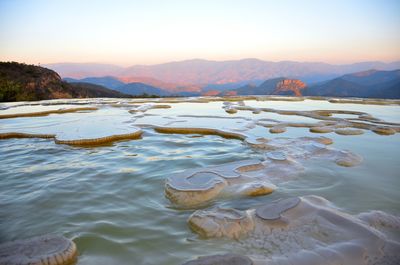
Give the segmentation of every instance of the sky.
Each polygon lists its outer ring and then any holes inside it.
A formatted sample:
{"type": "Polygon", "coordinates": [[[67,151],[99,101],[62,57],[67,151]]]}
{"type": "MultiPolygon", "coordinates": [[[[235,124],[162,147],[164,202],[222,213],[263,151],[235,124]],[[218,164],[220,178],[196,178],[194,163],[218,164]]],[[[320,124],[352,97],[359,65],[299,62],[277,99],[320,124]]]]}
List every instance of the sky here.
{"type": "Polygon", "coordinates": [[[400,0],[337,0],[333,1],[309,0],[144,0],[0,0],[0,60],[40,64],[63,62],[87,62],[110,63],[124,66],[140,64],[153,64],[198,58],[213,60],[234,60],[246,58],[255,58],[271,61],[309,61],[339,64],[367,61],[383,61],[388,62],[400,60],[400,0]]]}

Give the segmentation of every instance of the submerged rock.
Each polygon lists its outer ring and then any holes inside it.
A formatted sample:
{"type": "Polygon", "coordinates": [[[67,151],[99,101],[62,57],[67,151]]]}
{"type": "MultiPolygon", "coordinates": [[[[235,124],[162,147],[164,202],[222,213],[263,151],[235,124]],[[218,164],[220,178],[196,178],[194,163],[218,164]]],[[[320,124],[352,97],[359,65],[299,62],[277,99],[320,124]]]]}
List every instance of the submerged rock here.
{"type": "Polygon", "coordinates": [[[250,196],[260,196],[269,194],[273,192],[276,188],[273,184],[269,182],[255,181],[256,182],[252,182],[242,185],[237,190],[237,192],[243,195],[250,196]]]}
{"type": "Polygon", "coordinates": [[[246,211],[242,211],[231,209],[218,208],[215,211],[199,210],[195,212],[189,217],[188,224],[192,231],[198,234],[203,238],[220,237],[227,237],[233,239],[237,239],[242,236],[248,234],[249,232],[254,230],[255,226],[254,219],[246,211]]]}
{"type": "Polygon", "coordinates": [[[253,140],[258,144],[253,143],[252,146],[269,150],[265,155],[266,161],[252,160],[246,160],[234,162],[206,168],[190,169],[178,174],[173,175],[167,178],[165,186],[165,194],[168,199],[176,205],[186,207],[194,207],[208,202],[218,197],[221,193],[231,195],[259,196],[268,194],[272,192],[276,189],[276,184],[295,178],[302,172],[304,168],[299,162],[303,160],[314,159],[323,159],[334,162],[338,165],[348,167],[357,165],[363,161],[361,157],[349,151],[336,149],[327,147],[327,144],[331,143],[330,139],[323,137],[315,138],[310,137],[292,138],[276,138],[271,140],[263,141],[260,139],[253,140]]]}
{"type": "Polygon", "coordinates": [[[360,164],[363,160],[364,159],[360,156],[356,154],[352,153],[348,151],[339,151],[335,158],[335,163],[338,165],[346,167],[351,167],[360,164]]]}
{"type": "Polygon", "coordinates": [[[187,207],[191,207],[205,203],[215,198],[225,189],[227,193],[234,194],[238,194],[252,196],[258,196],[270,193],[275,190],[275,186],[266,179],[261,173],[265,167],[260,160],[244,160],[207,168],[191,169],[178,174],[173,175],[167,178],[165,186],[165,195],[170,201],[177,205],[187,207]],[[254,173],[252,177],[248,175],[254,173]]]}
{"type": "Polygon", "coordinates": [[[231,108],[227,107],[229,108],[225,108],[225,111],[230,114],[234,114],[238,112],[237,111],[235,108],[231,108]]]}
{"type": "Polygon", "coordinates": [[[400,259],[400,246],[399,242],[392,241],[382,228],[388,227],[399,230],[400,217],[386,214],[382,212],[375,212],[356,215],[351,215],[340,211],[324,198],[316,196],[305,196],[303,197],[286,199],[265,204],[257,208],[244,211],[217,208],[196,211],[189,218],[188,223],[190,228],[196,233],[205,238],[223,237],[234,239],[239,243],[234,243],[248,250],[247,254],[252,260],[254,264],[266,265],[275,264],[349,264],[355,265],[384,264],[396,264],[400,259]]]}
{"type": "MultiPolygon", "coordinates": [[[[0,139],[21,138],[52,138],[56,144],[62,144],[83,146],[102,145],[116,141],[137,139],[141,138],[142,130],[128,123],[130,120],[130,115],[122,115],[127,112],[124,110],[113,110],[105,107],[93,112],[71,112],[69,108],[64,110],[70,114],[56,115],[51,115],[47,117],[25,118],[19,118],[9,122],[0,128],[0,139]]],[[[86,108],[78,108],[81,110],[86,108]]]]}
{"type": "Polygon", "coordinates": [[[282,133],[286,132],[286,127],[282,126],[277,125],[279,126],[275,126],[271,128],[270,128],[269,132],[272,133],[282,133]]]}
{"type": "Polygon", "coordinates": [[[173,176],[168,179],[165,188],[165,194],[168,199],[172,202],[179,205],[187,206],[191,206],[200,204],[211,200],[217,196],[222,190],[222,189],[228,185],[226,180],[222,177],[214,173],[210,172],[200,172],[192,174],[186,177],[177,176],[173,176]]]}
{"type": "Polygon", "coordinates": [[[39,134],[16,132],[4,133],[0,133],[0,139],[24,138],[34,138],[53,139],[55,143],[60,144],[72,145],[77,146],[95,146],[110,143],[117,141],[124,140],[130,140],[139,139],[142,134],[142,130],[137,129],[130,133],[113,135],[96,138],[80,138],[73,139],[63,138],[62,133],[60,137],[55,134],[39,134]]]}
{"type": "Polygon", "coordinates": [[[52,134],[35,134],[23,133],[11,132],[9,133],[0,133],[0,139],[4,139],[23,138],[37,138],[50,139],[54,139],[56,135],[52,134]]]}
{"type": "Polygon", "coordinates": [[[333,142],[333,140],[329,138],[325,137],[319,137],[317,140],[319,143],[327,145],[331,145],[333,142]]]}
{"type": "Polygon", "coordinates": [[[223,138],[234,139],[244,140],[245,138],[246,137],[241,134],[237,133],[226,130],[222,130],[207,128],[199,128],[171,127],[164,127],[158,126],[154,128],[155,132],[170,134],[191,134],[212,135],[217,135],[223,137],[223,138]]]}
{"type": "Polygon", "coordinates": [[[353,129],[344,128],[340,129],[336,129],[335,132],[336,134],[343,135],[360,135],[364,133],[364,131],[359,129],[353,129]]]}
{"type": "MultiPolygon", "coordinates": [[[[332,161],[341,166],[354,166],[360,164],[362,161],[362,157],[346,150],[340,150],[326,146],[332,143],[331,139],[324,137],[301,137],[299,138],[275,138],[265,143],[265,144],[269,150],[276,150],[288,157],[294,160],[323,159],[332,161]]],[[[268,158],[274,160],[280,160],[278,155],[270,152],[266,154],[268,158]]]]}
{"type": "Polygon", "coordinates": [[[81,146],[89,146],[98,145],[115,142],[115,141],[126,140],[131,140],[138,139],[142,136],[142,131],[138,129],[137,130],[130,133],[123,134],[119,134],[102,137],[97,138],[81,139],[65,139],[56,136],[55,141],[55,143],[60,144],[74,145],[81,146]]]}
{"type": "MultiPolygon", "coordinates": [[[[223,109],[229,114],[234,114],[238,112],[238,110],[237,110],[232,102],[229,102],[225,101],[224,103],[223,101],[223,109]]],[[[245,104],[241,101],[237,102],[236,104],[240,106],[240,105],[244,105],[245,104]]]]}
{"type": "Polygon", "coordinates": [[[266,153],[267,158],[268,158],[272,160],[280,161],[284,161],[288,158],[287,157],[284,152],[278,151],[271,151],[266,153]]]}
{"type": "Polygon", "coordinates": [[[358,215],[358,218],[364,221],[370,225],[378,229],[381,228],[390,228],[400,230],[400,218],[394,215],[388,214],[382,211],[376,210],[368,212],[362,213],[358,215]]]}
{"type": "Polygon", "coordinates": [[[171,106],[166,104],[161,104],[145,103],[147,104],[137,105],[130,105],[130,107],[135,107],[128,112],[133,114],[139,112],[143,113],[149,110],[154,109],[167,109],[171,108],[171,106]]]}
{"type": "Polygon", "coordinates": [[[359,104],[378,105],[384,105],[399,104],[399,100],[385,99],[371,99],[365,98],[355,99],[337,98],[333,98],[335,99],[331,99],[327,100],[331,103],[350,104],[359,104]]]}
{"type": "Polygon", "coordinates": [[[60,114],[76,112],[85,111],[91,111],[98,110],[98,108],[92,107],[81,107],[79,108],[62,108],[54,110],[42,111],[38,112],[22,113],[4,114],[0,114],[0,119],[18,118],[23,117],[32,117],[47,116],[51,114],[60,114]]]}
{"type": "Polygon", "coordinates": [[[381,135],[389,134],[393,134],[400,131],[400,124],[396,123],[389,123],[374,117],[368,113],[358,111],[346,110],[284,110],[269,108],[258,108],[247,106],[244,104],[235,104],[229,101],[223,108],[235,113],[238,111],[251,111],[254,113],[265,112],[274,113],[282,115],[293,115],[305,117],[310,119],[319,120],[317,123],[292,122],[284,122],[276,121],[276,124],[264,124],[259,122],[258,125],[269,128],[270,133],[282,133],[286,131],[286,127],[309,128],[309,131],[313,133],[329,133],[338,130],[337,134],[350,135],[362,134],[362,131],[356,129],[372,130],[381,135]],[[351,116],[346,118],[336,117],[335,114],[343,114],[351,116]],[[340,129],[347,127],[354,128],[354,131],[350,130],[348,131],[340,129]],[[386,128],[380,128],[383,124],[386,128]]]}
{"type": "Polygon", "coordinates": [[[226,254],[222,255],[217,255],[201,257],[195,260],[189,261],[181,265],[251,265],[254,263],[247,257],[242,255],[234,254],[226,254]]]}
{"type": "Polygon", "coordinates": [[[308,130],[311,132],[316,133],[328,133],[333,132],[333,129],[330,127],[324,126],[322,127],[312,127],[308,130]]]}
{"type": "Polygon", "coordinates": [[[371,130],[377,134],[382,135],[392,135],[396,133],[396,129],[395,131],[393,128],[381,126],[378,126],[372,129],[374,130],[371,130]]]}
{"type": "Polygon", "coordinates": [[[6,243],[0,245],[0,264],[9,265],[29,265],[33,264],[38,265],[65,265],[73,263],[76,260],[77,252],[76,246],[74,242],[62,236],[50,235],[45,235],[23,240],[19,240],[6,243]]]}
{"type": "Polygon", "coordinates": [[[296,197],[292,198],[290,198],[282,200],[279,200],[275,202],[268,204],[267,204],[256,209],[256,215],[260,218],[264,219],[265,220],[275,220],[280,218],[282,213],[296,206],[300,203],[300,199],[296,197]]]}

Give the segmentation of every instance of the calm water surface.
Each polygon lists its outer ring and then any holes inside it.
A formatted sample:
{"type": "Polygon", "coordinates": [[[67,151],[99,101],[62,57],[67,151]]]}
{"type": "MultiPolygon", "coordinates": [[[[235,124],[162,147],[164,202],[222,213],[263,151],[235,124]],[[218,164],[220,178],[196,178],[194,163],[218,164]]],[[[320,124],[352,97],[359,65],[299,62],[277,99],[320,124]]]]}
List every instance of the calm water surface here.
{"type": "MultiPolygon", "coordinates": [[[[0,140],[0,243],[6,241],[49,233],[63,234],[76,242],[80,254],[78,264],[179,264],[200,255],[207,255],[232,251],[245,254],[241,248],[234,249],[226,240],[202,240],[189,230],[186,221],[193,210],[175,209],[164,196],[164,181],[167,176],[189,168],[209,166],[244,159],[265,157],[262,152],[251,148],[241,141],[212,136],[174,135],[159,134],[146,127],[142,139],[118,142],[111,145],[87,148],[55,144],[52,140],[38,139],[18,139],[0,140]]],[[[362,156],[365,160],[360,166],[349,168],[339,167],[332,162],[311,160],[306,162],[306,171],[297,179],[280,185],[277,191],[265,197],[224,199],[214,203],[221,206],[245,209],[279,198],[312,194],[323,196],[347,212],[356,213],[376,209],[400,215],[400,135],[382,136],[366,131],[362,136],[342,136],[332,133],[323,135],[333,139],[335,148],[348,149],[362,156]]],[[[160,122],[168,119],[162,116],[176,117],[180,115],[212,115],[228,117],[221,108],[222,102],[206,103],[185,103],[173,104],[170,110],[159,109],[149,110],[143,118],[128,113],[124,108],[101,108],[98,112],[82,113],[56,114],[44,117],[10,119],[0,120],[0,131],[22,128],[47,133],[47,131],[73,134],[74,122],[89,114],[94,131],[109,130],[103,114],[108,113],[112,120],[131,126],[137,123],[160,122]],[[97,122],[98,115],[105,123],[97,122]]],[[[400,120],[400,106],[372,106],[352,104],[333,104],[321,101],[299,102],[255,102],[246,102],[249,106],[283,109],[340,109],[364,111],[383,119],[395,122],[400,120]]],[[[268,138],[280,137],[318,136],[303,128],[289,128],[285,134],[270,134],[266,128],[254,128],[255,132],[268,138]]],[[[221,125],[213,119],[197,120],[180,117],[182,126],[193,125],[206,126],[207,122],[213,126],[242,126],[246,121],[232,119],[221,125]]],[[[229,117],[268,117],[269,113],[255,115],[248,111],[238,113],[229,117]]],[[[303,117],[286,116],[281,119],[305,121],[303,117]]]]}

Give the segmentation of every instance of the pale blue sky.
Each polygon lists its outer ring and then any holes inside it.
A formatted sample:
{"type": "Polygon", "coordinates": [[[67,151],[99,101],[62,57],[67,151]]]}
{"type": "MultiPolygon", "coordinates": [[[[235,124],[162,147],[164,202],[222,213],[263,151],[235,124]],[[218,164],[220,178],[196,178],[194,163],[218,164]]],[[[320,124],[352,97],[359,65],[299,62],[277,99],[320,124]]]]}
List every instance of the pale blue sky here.
{"type": "Polygon", "coordinates": [[[400,59],[400,0],[337,0],[333,1],[313,0],[225,0],[201,0],[197,1],[185,0],[114,0],[106,1],[84,0],[0,0],[0,60],[12,60],[29,63],[80,62],[98,62],[124,65],[160,63],[170,61],[197,58],[216,60],[225,60],[247,58],[255,58],[274,61],[286,60],[305,61],[321,61],[333,63],[346,63],[371,60],[392,61],[400,59]]]}

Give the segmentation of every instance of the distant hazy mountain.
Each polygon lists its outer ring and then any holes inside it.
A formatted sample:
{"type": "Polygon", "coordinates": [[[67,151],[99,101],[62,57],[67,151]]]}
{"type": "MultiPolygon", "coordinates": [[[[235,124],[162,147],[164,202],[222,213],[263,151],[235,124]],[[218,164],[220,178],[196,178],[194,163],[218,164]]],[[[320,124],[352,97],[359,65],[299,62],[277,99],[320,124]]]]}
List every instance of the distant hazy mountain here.
{"type": "Polygon", "coordinates": [[[387,71],[369,70],[351,74],[347,74],[340,77],[312,85],[308,85],[300,80],[296,79],[291,79],[282,77],[278,78],[269,79],[259,85],[248,85],[235,89],[221,91],[208,91],[204,95],[290,95],[299,96],[303,95],[308,96],[324,96],[347,97],[364,97],[387,98],[400,98],[400,70],[387,71]]]}
{"type": "Polygon", "coordinates": [[[237,82],[222,84],[210,84],[203,87],[202,88],[202,92],[215,91],[220,91],[231,90],[239,88],[250,84],[253,85],[260,85],[265,80],[244,80],[246,81],[241,81],[237,82]]]}
{"type": "Polygon", "coordinates": [[[202,87],[207,87],[208,90],[219,90],[219,85],[242,82],[250,82],[254,80],[265,80],[284,76],[288,78],[300,79],[309,84],[331,79],[349,73],[363,71],[370,69],[389,70],[400,69],[400,62],[387,63],[377,62],[365,62],[352,64],[338,65],[323,63],[296,62],[288,61],[276,62],[264,61],[256,59],[249,59],[226,61],[214,61],[195,59],[190,60],[153,65],[138,65],[125,68],[111,65],[99,64],[74,64],[76,63],[50,64],[46,66],[58,72],[64,77],[71,77],[76,78],[89,77],[113,76],[126,82],[141,82],[172,91],[185,91],[200,92],[202,87]],[[143,81],[144,80],[151,80],[151,82],[143,81]]]}
{"type": "Polygon", "coordinates": [[[99,85],[110,89],[114,89],[122,86],[126,84],[114,77],[108,76],[104,76],[106,77],[89,77],[81,79],[68,78],[64,78],[64,80],[70,83],[74,83],[78,82],[83,83],[89,83],[99,85]]]}
{"type": "Polygon", "coordinates": [[[388,98],[400,98],[400,70],[388,71],[369,70],[367,71],[359,72],[342,76],[329,81],[314,85],[307,88],[303,91],[303,95],[331,96],[342,97],[365,97],[388,98]]]}
{"type": "Polygon", "coordinates": [[[388,71],[382,71],[374,70],[375,69],[371,70],[355,73],[345,75],[341,77],[342,79],[356,83],[362,85],[374,85],[392,81],[394,80],[398,80],[400,77],[400,70],[388,71]]]}
{"type": "Polygon", "coordinates": [[[126,97],[128,96],[119,92],[95,85],[84,83],[78,83],[70,84],[63,81],[57,73],[47,68],[31,65],[22,64],[14,62],[0,62],[0,101],[17,101],[38,100],[64,98],[75,98],[98,97],[126,97]]]}
{"type": "MultiPolygon", "coordinates": [[[[161,88],[138,82],[131,82],[126,84],[117,78],[109,76],[78,79],[65,78],[71,83],[64,82],[56,72],[43,67],[12,62],[0,62],[0,101],[36,100],[62,98],[103,97],[126,97],[146,94],[150,95],[167,96],[177,95],[186,96],[196,96],[201,94],[193,90],[197,86],[176,86],[183,91],[174,90],[172,93],[161,88]],[[114,91],[103,86],[113,87],[114,91]]],[[[390,71],[370,70],[348,74],[326,81],[309,85],[298,79],[282,77],[269,79],[258,85],[251,84],[234,89],[224,89],[222,92],[218,90],[206,90],[207,95],[293,95],[297,96],[302,95],[348,97],[400,98],[400,69],[390,71]]]]}
{"type": "Polygon", "coordinates": [[[145,94],[150,95],[165,96],[170,95],[170,93],[159,88],[148,85],[139,82],[135,82],[131,83],[128,83],[114,89],[125,94],[132,95],[141,95],[145,94]]]}
{"type": "Polygon", "coordinates": [[[121,81],[114,77],[108,76],[103,77],[89,77],[81,79],[67,78],[63,79],[71,84],[78,83],[84,84],[83,83],[99,85],[128,95],[132,95],[136,96],[145,94],[149,95],[166,96],[171,94],[169,92],[159,88],[139,82],[132,82],[127,84],[121,81]]]}
{"type": "MultiPolygon", "coordinates": [[[[76,82],[78,83],[70,83],[69,85],[77,91],[79,91],[79,97],[86,98],[104,97],[119,98],[129,97],[129,94],[123,93],[121,93],[117,91],[109,89],[99,85],[87,83],[82,83],[76,82]]],[[[74,95],[72,95],[72,97],[77,97],[74,95]]]]}

